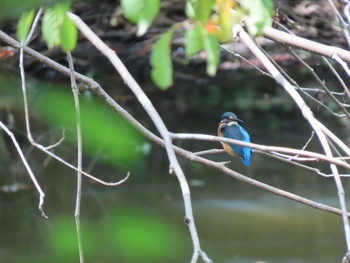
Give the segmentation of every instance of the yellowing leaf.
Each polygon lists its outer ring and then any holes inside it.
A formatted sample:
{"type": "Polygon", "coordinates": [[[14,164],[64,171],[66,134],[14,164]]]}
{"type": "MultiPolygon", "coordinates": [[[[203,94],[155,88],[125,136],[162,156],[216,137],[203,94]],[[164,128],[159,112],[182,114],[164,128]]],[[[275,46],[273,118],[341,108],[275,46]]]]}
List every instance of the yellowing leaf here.
{"type": "Polygon", "coordinates": [[[153,48],[150,59],[151,64],[152,68],[151,76],[156,85],[162,89],[168,89],[172,84],[172,72],[171,49],[171,41],[173,30],[170,30],[164,34],[158,39],[153,48]]]}
{"type": "Polygon", "coordinates": [[[220,30],[219,32],[218,38],[220,42],[227,42],[232,40],[232,30],[234,23],[233,14],[232,10],[233,4],[232,0],[222,0],[217,2],[220,2],[220,4],[218,7],[219,11],[218,17],[220,30]]]}
{"type": "Polygon", "coordinates": [[[204,25],[206,24],[210,17],[215,0],[188,0],[186,4],[186,12],[189,17],[201,22],[203,26],[204,25]]]}

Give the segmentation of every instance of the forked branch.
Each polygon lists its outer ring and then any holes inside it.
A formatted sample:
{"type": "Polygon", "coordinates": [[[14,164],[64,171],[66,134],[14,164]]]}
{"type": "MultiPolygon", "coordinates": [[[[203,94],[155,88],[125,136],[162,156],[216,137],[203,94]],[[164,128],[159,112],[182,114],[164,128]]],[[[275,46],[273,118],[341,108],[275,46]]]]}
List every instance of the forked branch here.
{"type": "Polygon", "coordinates": [[[194,220],[192,208],[192,203],[190,195],[190,190],[185,176],[176,156],[170,135],[162,119],[154,107],[149,99],[117,55],[116,52],[106,45],[79,17],[74,14],[69,12],[68,15],[70,17],[77,27],[94,46],[103,54],[108,58],[130,89],[135,95],[144,109],[150,117],[164,140],[166,150],[170,164],[170,170],[173,170],[178,179],[182,191],[185,209],[186,219],[192,239],[194,250],[191,262],[196,262],[200,256],[206,262],[212,262],[201,249],[199,239],[194,220]]]}
{"type": "MultiPolygon", "coordinates": [[[[325,134],[319,121],[314,116],[312,112],[302,98],[287,79],[283,76],[259,48],[251,38],[243,29],[239,24],[235,28],[235,34],[250,50],[261,62],[270,74],[273,76],[277,83],[281,85],[292,98],[300,109],[304,117],[309,123],[315,132],[327,157],[333,158],[332,152],[329,145],[325,134]]],[[[336,165],[330,163],[330,168],[333,174],[338,191],[338,195],[342,213],[343,223],[347,247],[347,254],[350,254],[350,229],[345,198],[345,192],[336,165]]],[[[325,54],[323,54],[332,58],[336,55],[347,61],[350,61],[350,52],[338,48],[332,47],[325,54]]],[[[312,41],[305,41],[302,39],[297,38],[304,46],[312,51],[315,47],[312,47],[312,41]]],[[[288,33],[280,32],[279,36],[284,37],[284,43],[288,43],[288,33]]],[[[269,28],[264,30],[265,35],[275,31],[275,29],[269,28]]],[[[320,50],[323,49],[325,45],[321,44],[316,46],[320,50]]]]}

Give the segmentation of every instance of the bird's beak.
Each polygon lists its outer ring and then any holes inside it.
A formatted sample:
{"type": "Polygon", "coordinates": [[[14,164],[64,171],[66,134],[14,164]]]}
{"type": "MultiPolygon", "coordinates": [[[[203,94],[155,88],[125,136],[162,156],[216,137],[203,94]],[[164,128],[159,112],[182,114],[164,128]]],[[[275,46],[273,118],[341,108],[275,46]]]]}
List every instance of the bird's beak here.
{"type": "Polygon", "coordinates": [[[236,118],[233,120],[239,122],[243,123],[243,121],[237,118],[236,118]]]}

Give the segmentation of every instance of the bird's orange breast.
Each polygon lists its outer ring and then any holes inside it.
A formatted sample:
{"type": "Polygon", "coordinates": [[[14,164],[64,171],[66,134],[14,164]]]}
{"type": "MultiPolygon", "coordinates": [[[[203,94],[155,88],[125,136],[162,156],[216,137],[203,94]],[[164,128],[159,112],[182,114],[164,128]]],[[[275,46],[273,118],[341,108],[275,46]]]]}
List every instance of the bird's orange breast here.
{"type": "Polygon", "coordinates": [[[233,156],[238,156],[238,155],[234,153],[233,148],[228,145],[229,144],[223,143],[222,143],[224,150],[229,154],[233,156]]]}
{"type": "MultiPolygon", "coordinates": [[[[228,144],[221,142],[221,144],[222,144],[225,151],[229,154],[233,156],[238,156],[238,155],[234,153],[233,148],[228,145],[228,144]]],[[[217,131],[219,137],[223,137],[224,139],[224,137],[221,130],[222,130],[222,128],[228,124],[224,123],[220,123],[220,124],[217,131]]]]}

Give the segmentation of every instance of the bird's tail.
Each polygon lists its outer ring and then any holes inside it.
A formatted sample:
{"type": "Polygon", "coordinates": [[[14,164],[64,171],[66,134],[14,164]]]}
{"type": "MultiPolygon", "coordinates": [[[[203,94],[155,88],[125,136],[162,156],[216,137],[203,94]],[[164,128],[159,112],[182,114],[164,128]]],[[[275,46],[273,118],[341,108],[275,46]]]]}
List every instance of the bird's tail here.
{"type": "Polygon", "coordinates": [[[244,165],[249,166],[250,164],[251,149],[247,147],[243,147],[242,151],[243,151],[242,161],[244,165]]]}

